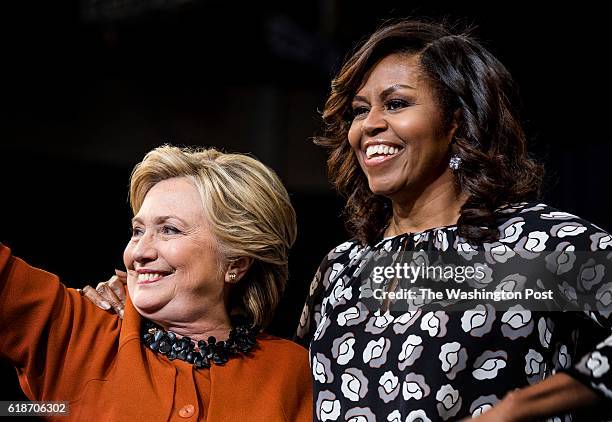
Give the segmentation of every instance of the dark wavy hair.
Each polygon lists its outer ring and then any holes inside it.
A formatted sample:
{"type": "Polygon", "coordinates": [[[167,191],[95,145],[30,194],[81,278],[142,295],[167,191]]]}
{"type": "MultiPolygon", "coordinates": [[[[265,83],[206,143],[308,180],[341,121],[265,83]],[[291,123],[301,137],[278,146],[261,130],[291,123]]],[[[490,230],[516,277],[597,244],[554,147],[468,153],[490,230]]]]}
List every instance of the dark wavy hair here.
{"type": "Polygon", "coordinates": [[[340,194],[347,198],[344,214],[349,232],[363,243],[372,243],[381,237],[391,218],[392,210],[389,199],[371,192],[367,180],[347,140],[347,135],[352,121],[351,110],[352,99],[363,83],[370,70],[382,59],[392,54],[417,55],[422,72],[433,88],[441,112],[444,129],[450,129],[454,119],[458,118],[452,149],[461,159],[461,165],[455,173],[459,188],[468,195],[457,224],[459,235],[474,243],[497,240],[499,236],[494,212],[501,204],[525,201],[538,196],[543,175],[543,167],[528,157],[524,132],[518,113],[518,92],[511,76],[503,64],[473,38],[465,33],[455,35],[443,24],[409,20],[404,20],[386,24],[377,30],[350,55],[332,82],[331,91],[322,114],[324,126],[322,136],[315,137],[315,143],[329,149],[328,170],[331,181],[340,194]]]}

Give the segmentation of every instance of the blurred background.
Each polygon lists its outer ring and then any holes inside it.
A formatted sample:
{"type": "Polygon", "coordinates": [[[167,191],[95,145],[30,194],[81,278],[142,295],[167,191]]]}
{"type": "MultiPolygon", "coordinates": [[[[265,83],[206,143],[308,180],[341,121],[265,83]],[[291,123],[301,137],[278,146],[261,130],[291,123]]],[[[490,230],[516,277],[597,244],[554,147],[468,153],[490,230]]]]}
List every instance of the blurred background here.
{"type": "MultiPolygon", "coordinates": [[[[587,3],[548,6],[529,2],[493,2],[483,5],[472,2],[365,1],[345,0],[242,2],[207,0],[65,0],[61,2],[24,1],[3,4],[0,25],[3,110],[0,129],[0,170],[4,178],[0,240],[29,262],[59,275],[66,284],[77,287],[105,280],[122,264],[122,252],[130,231],[127,185],[131,169],[147,151],[161,144],[216,146],[226,151],[249,152],[276,170],[287,186],[298,214],[299,238],[291,258],[291,279],[285,297],[269,332],[289,338],[296,326],[308,285],[320,260],[329,249],[347,238],[339,214],[343,204],[327,183],[324,153],[310,141],[320,128],[319,118],[332,77],[351,47],[387,19],[411,16],[443,18],[476,27],[474,33],[509,68],[521,88],[524,105],[523,115],[534,155],[546,164],[548,176],[542,200],[612,230],[609,168],[612,151],[608,127],[610,107],[609,71],[605,64],[610,36],[604,30],[605,12],[587,3]]],[[[0,366],[1,400],[23,399],[12,367],[0,366]]]]}

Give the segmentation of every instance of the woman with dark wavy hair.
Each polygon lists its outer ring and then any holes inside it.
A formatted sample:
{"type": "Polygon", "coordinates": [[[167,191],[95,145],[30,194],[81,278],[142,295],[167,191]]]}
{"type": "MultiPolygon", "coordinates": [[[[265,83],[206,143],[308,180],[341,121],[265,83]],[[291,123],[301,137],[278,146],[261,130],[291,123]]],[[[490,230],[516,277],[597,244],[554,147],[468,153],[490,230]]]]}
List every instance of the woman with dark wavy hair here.
{"type": "Polygon", "coordinates": [[[540,189],[543,168],[527,155],[525,135],[517,112],[518,94],[509,72],[495,57],[469,35],[453,33],[442,25],[402,20],[378,29],[347,59],[334,81],[323,114],[325,132],[316,142],[329,149],[328,170],[336,189],[347,198],[344,214],[353,239],[331,250],[314,277],[297,336],[310,345],[316,420],[419,421],[454,420],[472,417],[480,421],[521,421],[566,414],[565,420],[580,407],[588,406],[588,420],[594,420],[600,398],[612,399],[612,340],[610,325],[612,283],[606,281],[606,259],[596,252],[612,249],[612,237],[601,229],[577,217],[534,201],[540,189]],[[419,287],[439,292],[462,281],[452,276],[406,282],[406,276],[392,270],[414,251],[424,251],[456,262],[483,263],[481,275],[463,284],[477,294],[509,292],[519,299],[530,292],[540,298],[529,306],[522,302],[506,302],[505,307],[492,302],[463,302],[464,308],[443,306],[443,302],[417,306],[419,287]],[[548,258],[575,252],[573,261],[562,263],[548,258]],[[376,284],[381,263],[387,263],[382,284],[376,284]],[[553,307],[582,312],[548,312],[553,307]],[[381,307],[372,307],[372,299],[384,299],[381,307]]]}

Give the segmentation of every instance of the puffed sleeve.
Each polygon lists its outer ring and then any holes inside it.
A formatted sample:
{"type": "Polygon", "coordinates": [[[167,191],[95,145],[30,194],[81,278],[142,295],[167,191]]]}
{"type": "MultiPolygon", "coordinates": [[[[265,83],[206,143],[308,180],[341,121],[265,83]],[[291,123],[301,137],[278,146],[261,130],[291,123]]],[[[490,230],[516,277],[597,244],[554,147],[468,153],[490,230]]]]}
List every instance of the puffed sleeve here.
{"type": "Polygon", "coordinates": [[[558,289],[569,305],[576,306],[583,311],[577,313],[585,321],[590,322],[587,332],[578,339],[579,349],[585,353],[569,367],[561,370],[593,389],[603,397],[612,401],[612,236],[595,226],[583,220],[577,220],[556,225],[557,234],[566,233],[556,247],[556,252],[565,251],[570,259],[554,267],[557,271],[564,271],[563,266],[571,267],[566,277],[560,278],[558,289]]]}
{"type": "Polygon", "coordinates": [[[99,376],[105,365],[95,365],[91,357],[93,350],[106,356],[112,353],[111,349],[116,346],[120,325],[118,318],[107,313],[98,311],[75,291],[61,284],[57,276],[28,265],[22,260],[13,256],[10,250],[0,244],[0,358],[16,367],[22,389],[29,398],[35,400],[68,400],[78,395],[82,380],[90,376],[99,376]],[[61,389],[63,397],[56,396],[61,389]]]}
{"type": "Polygon", "coordinates": [[[321,306],[325,288],[322,282],[322,274],[324,274],[328,265],[328,255],[322,261],[317,270],[310,284],[308,295],[302,311],[294,339],[298,343],[307,348],[321,318],[321,306]]]}
{"type": "Polygon", "coordinates": [[[332,249],[323,259],[316,272],[310,285],[308,296],[301,315],[294,339],[293,340],[307,348],[321,320],[323,310],[326,296],[330,287],[330,279],[336,271],[336,267],[342,267],[350,261],[354,259],[358,259],[365,249],[357,240],[349,240],[332,249]]]}

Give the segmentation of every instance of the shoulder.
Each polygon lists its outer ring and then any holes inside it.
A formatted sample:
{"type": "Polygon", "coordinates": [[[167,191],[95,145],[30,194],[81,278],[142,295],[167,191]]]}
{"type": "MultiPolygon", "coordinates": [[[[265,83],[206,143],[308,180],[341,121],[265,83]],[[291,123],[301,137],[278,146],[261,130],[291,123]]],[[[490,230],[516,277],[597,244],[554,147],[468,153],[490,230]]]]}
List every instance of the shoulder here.
{"type": "Polygon", "coordinates": [[[332,262],[339,260],[343,258],[352,259],[355,254],[359,252],[366,247],[356,239],[350,239],[331,249],[325,257],[325,260],[332,262]]]}
{"type": "Polygon", "coordinates": [[[292,341],[274,336],[266,333],[261,333],[257,338],[259,347],[258,352],[264,355],[270,355],[275,357],[275,359],[299,361],[303,360],[308,361],[308,351],[302,346],[292,341]]]}
{"type": "Polygon", "coordinates": [[[499,241],[503,243],[528,243],[532,240],[547,244],[545,249],[553,249],[562,242],[574,245],[580,250],[595,251],[599,250],[612,249],[612,236],[604,230],[596,225],[571,213],[559,210],[545,203],[528,203],[510,204],[497,209],[498,222],[500,237],[499,241]]]}
{"type": "Polygon", "coordinates": [[[323,259],[318,271],[322,273],[334,266],[338,267],[344,266],[359,259],[362,255],[370,249],[370,246],[363,244],[356,239],[353,239],[346,241],[335,247],[330,250],[323,259]]]}
{"type": "Polygon", "coordinates": [[[325,292],[330,287],[331,281],[335,279],[337,275],[347,268],[358,262],[362,256],[370,247],[362,244],[357,239],[351,239],[340,244],[329,251],[323,259],[316,272],[310,287],[311,296],[317,288],[322,287],[325,292]]]}
{"type": "Polygon", "coordinates": [[[258,336],[258,345],[256,350],[253,354],[253,363],[257,363],[259,367],[274,371],[280,373],[284,373],[309,377],[309,362],[308,351],[302,346],[292,341],[263,333],[258,336]]]}

